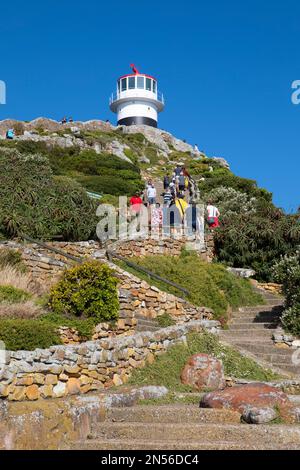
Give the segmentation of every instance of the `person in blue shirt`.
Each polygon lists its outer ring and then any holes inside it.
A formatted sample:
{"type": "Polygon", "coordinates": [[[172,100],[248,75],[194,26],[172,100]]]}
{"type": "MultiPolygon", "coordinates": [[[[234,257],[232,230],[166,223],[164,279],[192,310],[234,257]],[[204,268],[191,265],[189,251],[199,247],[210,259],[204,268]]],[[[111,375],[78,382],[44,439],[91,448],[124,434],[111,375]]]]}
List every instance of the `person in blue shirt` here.
{"type": "Polygon", "coordinates": [[[8,139],[12,140],[14,137],[15,136],[14,131],[13,129],[8,129],[6,133],[6,139],[8,139]]]}

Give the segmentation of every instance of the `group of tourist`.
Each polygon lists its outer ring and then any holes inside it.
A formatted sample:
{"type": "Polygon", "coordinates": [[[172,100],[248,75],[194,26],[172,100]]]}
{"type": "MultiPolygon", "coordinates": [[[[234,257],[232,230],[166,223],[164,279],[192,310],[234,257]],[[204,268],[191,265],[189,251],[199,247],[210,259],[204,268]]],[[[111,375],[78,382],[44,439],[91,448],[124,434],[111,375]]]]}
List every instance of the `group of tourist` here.
{"type": "MultiPolygon", "coordinates": [[[[140,193],[136,193],[130,200],[131,212],[137,216],[140,212],[142,206],[146,206],[149,210],[152,231],[157,231],[163,226],[168,225],[173,229],[180,227],[184,224],[188,224],[193,233],[200,230],[200,222],[201,218],[195,201],[194,184],[189,173],[184,166],[177,165],[171,177],[166,174],[163,179],[163,192],[161,195],[163,198],[163,207],[157,200],[157,190],[151,179],[146,183],[145,190],[140,193]]],[[[212,201],[208,201],[206,209],[206,220],[209,228],[212,229],[219,226],[219,210],[213,205],[212,201]]]]}
{"type": "Polygon", "coordinates": [[[69,123],[73,123],[74,121],[72,117],[67,118],[65,115],[61,120],[61,122],[60,120],[61,124],[67,124],[69,121],[69,123]]]}

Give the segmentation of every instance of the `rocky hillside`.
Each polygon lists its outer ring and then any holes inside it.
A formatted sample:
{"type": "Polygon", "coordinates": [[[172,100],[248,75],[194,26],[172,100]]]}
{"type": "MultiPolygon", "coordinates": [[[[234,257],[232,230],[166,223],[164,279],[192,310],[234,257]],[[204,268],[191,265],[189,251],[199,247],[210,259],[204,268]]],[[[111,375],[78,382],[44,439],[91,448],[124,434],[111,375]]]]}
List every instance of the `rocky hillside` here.
{"type": "Polygon", "coordinates": [[[231,266],[253,268],[261,279],[270,279],[271,267],[282,255],[293,252],[300,241],[300,230],[299,215],[287,215],[273,204],[271,192],[258,187],[256,181],[237,176],[231,172],[227,161],[222,158],[210,158],[183,141],[162,130],[146,126],[113,126],[109,123],[98,121],[78,122],[63,124],[48,119],[40,118],[29,122],[7,120],[0,122],[0,161],[3,180],[0,207],[0,232],[6,236],[15,236],[22,230],[31,230],[32,235],[42,238],[49,236],[75,240],[93,237],[95,228],[95,207],[88,200],[86,191],[101,194],[103,202],[118,203],[117,197],[121,195],[129,196],[144,188],[144,180],[151,177],[155,182],[160,193],[162,175],[171,174],[177,163],[186,166],[198,185],[200,197],[205,204],[210,198],[221,211],[221,225],[215,236],[217,255],[219,260],[231,266]],[[56,196],[50,198],[59,206],[48,210],[46,199],[41,202],[41,194],[49,195],[48,191],[56,196]],[[4,137],[8,128],[14,128],[16,136],[11,142],[4,137]],[[5,188],[19,188],[21,181],[23,190],[14,194],[5,192],[5,188]],[[26,208],[30,213],[30,224],[19,199],[27,202],[26,208]],[[44,174],[43,185],[40,176],[43,168],[44,174]],[[24,172],[30,162],[31,170],[24,172]],[[47,181],[51,182],[51,188],[45,186],[47,181]],[[76,208],[76,217],[71,216],[76,208]],[[40,217],[37,221],[37,211],[40,217]]]}

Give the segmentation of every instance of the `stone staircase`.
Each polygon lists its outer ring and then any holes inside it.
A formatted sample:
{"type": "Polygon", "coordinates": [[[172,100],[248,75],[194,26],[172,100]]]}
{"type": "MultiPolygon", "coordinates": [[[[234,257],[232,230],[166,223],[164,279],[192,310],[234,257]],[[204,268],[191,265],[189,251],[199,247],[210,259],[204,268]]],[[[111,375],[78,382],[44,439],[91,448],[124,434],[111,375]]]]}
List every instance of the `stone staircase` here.
{"type": "Polygon", "coordinates": [[[136,331],[139,332],[152,331],[156,331],[160,329],[162,329],[161,328],[158,323],[154,320],[137,314],[135,317],[137,321],[136,331]]]}
{"type": "Polygon", "coordinates": [[[272,340],[272,336],[279,324],[280,315],[282,311],[283,299],[279,297],[263,291],[255,289],[265,297],[266,305],[251,307],[244,307],[233,313],[232,319],[228,330],[223,330],[220,334],[220,339],[231,345],[236,349],[240,350],[240,352],[251,356],[264,366],[272,369],[284,375],[296,376],[300,376],[300,366],[293,365],[292,360],[292,355],[295,349],[281,349],[275,346],[272,340]]]}
{"type": "Polygon", "coordinates": [[[274,424],[270,426],[264,425],[248,425],[240,423],[240,414],[229,410],[201,409],[196,405],[137,405],[132,407],[122,408],[112,408],[108,410],[105,421],[96,426],[86,440],[71,443],[71,449],[90,450],[170,450],[174,449],[189,450],[216,449],[220,450],[241,449],[300,449],[300,426],[295,426],[274,424]]]}

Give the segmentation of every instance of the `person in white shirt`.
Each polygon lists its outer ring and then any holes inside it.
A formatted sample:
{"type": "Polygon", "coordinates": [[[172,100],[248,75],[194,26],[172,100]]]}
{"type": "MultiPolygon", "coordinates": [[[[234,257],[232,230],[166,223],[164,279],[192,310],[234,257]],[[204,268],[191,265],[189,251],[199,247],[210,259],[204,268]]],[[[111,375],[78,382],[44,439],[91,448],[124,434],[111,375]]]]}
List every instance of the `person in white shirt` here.
{"type": "Polygon", "coordinates": [[[156,189],[153,184],[150,186],[148,186],[147,190],[147,194],[148,204],[151,205],[155,204],[156,202],[156,189]]]}
{"type": "Polygon", "coordinates": [[[210,229],[211,228],[215,228],[219,226],[219,219],[220,213],[217,207],[212,204],[212,201],[208,201],[208,204],[206,209],[207,213],[207,221],[210,229]]]}

